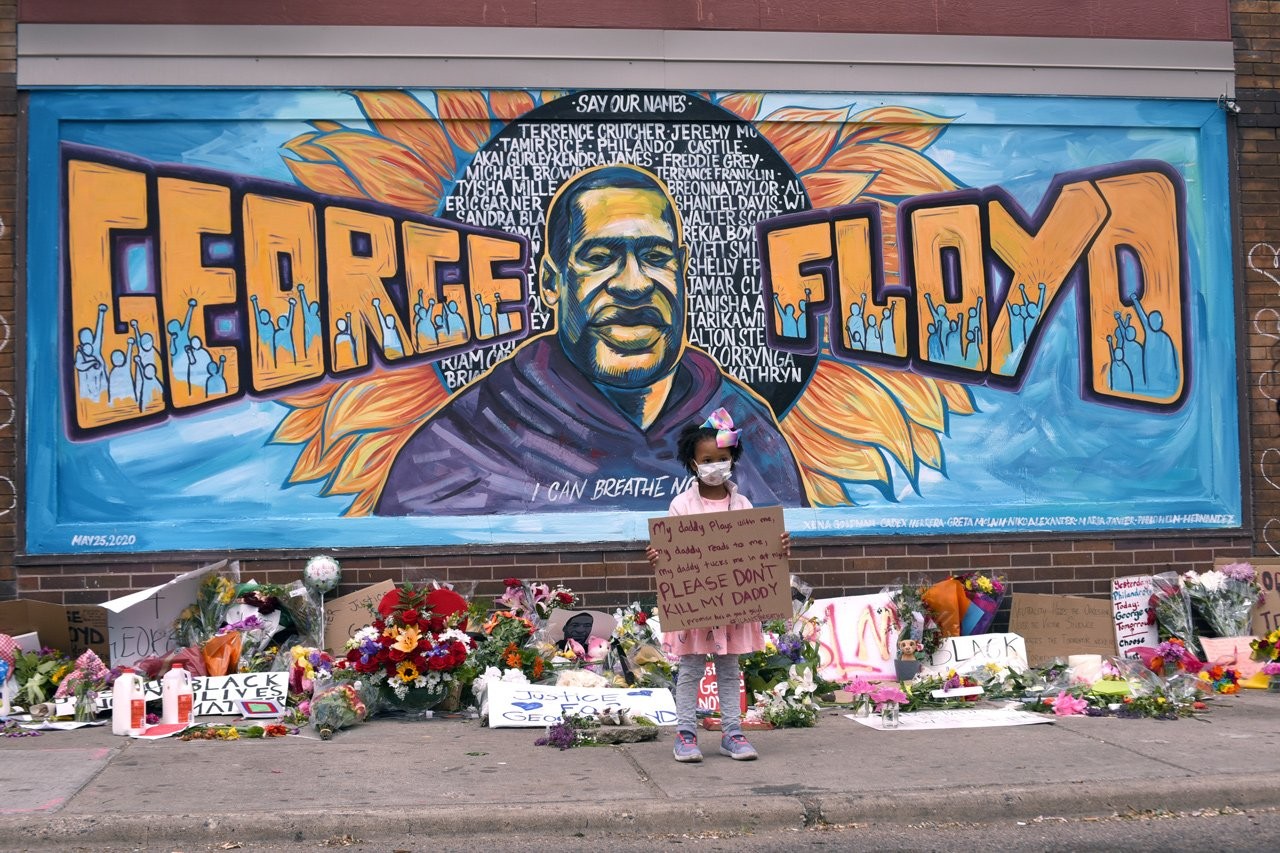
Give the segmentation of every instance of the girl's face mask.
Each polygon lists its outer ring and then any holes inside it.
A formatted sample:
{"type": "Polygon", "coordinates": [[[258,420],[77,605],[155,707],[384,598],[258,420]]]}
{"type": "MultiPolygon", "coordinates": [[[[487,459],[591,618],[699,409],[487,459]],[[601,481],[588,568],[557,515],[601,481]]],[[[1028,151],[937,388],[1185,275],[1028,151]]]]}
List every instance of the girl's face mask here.
{"type": "Polygon", "coordinates": [[[697,476],[700,481],[709,486],[719,486],[731,478],[732,461],[698,464],[697,469],[697,476]]]}

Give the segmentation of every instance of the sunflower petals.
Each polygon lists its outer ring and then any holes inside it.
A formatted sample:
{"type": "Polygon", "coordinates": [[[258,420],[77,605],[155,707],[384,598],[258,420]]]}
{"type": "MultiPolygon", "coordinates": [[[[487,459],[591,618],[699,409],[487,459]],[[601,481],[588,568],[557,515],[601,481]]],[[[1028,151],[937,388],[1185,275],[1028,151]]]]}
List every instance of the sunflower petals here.
{"type": "Polygon", "coordinates": [[[824,165],[824,171],[849,171],[878,173],[867,192],[880,196],[910,196],[954,189],[957,183],[928,158],[909,148],[881,143],[868,143],[843,146],[833,153],[824,165]]]}
{"type": "Polygon", "coordinates": [[[798,174],[820,166],[834,146],[839,130],[848,114],[848,107],[822,110],[793,107],[777,109],[758,124],[760,131],[798,174]]]}
{"type": "Polygon", "coordinates": [[[440,178],[406,147],[387,138],[364,132],[345,130],[326,134],[316,140],[316,144],[328,151],[345,164],[369,197],[393,205],[424,212],[435,211],[442,188],[440,178]]]}
{"type": "Polygon", "coordinates": [[[309,189],[318,193],[353,198],[366,198],[366,194],[352,179],[350,175],[341,167],[333,164],[285,159],[284,163],[299,183],[309,189]]]}
{"type": "Polygon", "coordinates": [[[920,151],[936,140],[953,118],[940,116],[909,107],[897,106],[884,106],[862,111],[852,116],[842,132],[839,144],[859,144],[876,141],[892,143],[920,151]]]}
{"type": "Polygon", "coordinates": [[[718,102],[720,106],[746,120],[750,121],[755,119],[763,100],[763,93],[757,92],[741,92],[725,96],[718,102]]]}
{"type": "Polygon", "coordinates": [[[832,172],[821,170],[803,175],[801,179],[809,196],[811,204],[816,208],[832,207],[851,203],[862,193],[876,176],[872,174],[851,172],[832,172]]]}
{"type": "Polygon", "coordinates": [[[451,177],[456,167],[456,161],[447,135],[441,123],[414,97],[403,91],[358,91],[353,93],[360,103],[362,109],[381,133],[411,150],[442,178],[451,177]]]}
{"type": "Polygon", "coordinates": [[[895,397],[862,370],[836,361],[821,360],[796,406],[805,416],[854,442],[879,445],[892,454],[911,478],[915,476],[916,462],[905,417],[895,397]]]}
{"type": "Polygon", "coordinates": [[[450,137],[459,148],[469,152],[476,152],[490,137],[490,114],[488,105],[480,92],[473,90],[442,90],[437,93],[437,103],[440,116],[450,137]]]}
{"type": "Polygon", "coordinates": [[[489,93],[489,103],[493,115],[505,121],[509,121],[519,117],[533,109],[535,105],[533,99],[526,91],[518,90],[494,90],[489,93]]]}

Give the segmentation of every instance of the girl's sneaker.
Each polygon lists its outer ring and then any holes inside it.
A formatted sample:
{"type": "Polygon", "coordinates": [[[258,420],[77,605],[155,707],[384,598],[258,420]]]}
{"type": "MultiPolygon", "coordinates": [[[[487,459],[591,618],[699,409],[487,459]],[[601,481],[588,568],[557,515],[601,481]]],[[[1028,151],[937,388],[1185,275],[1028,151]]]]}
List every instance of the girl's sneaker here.
{"type": "Polygon", "coordinates": [[[701,762],[703,758],[702,754],[698,747],[695,734],[681,730],[676,733],[673,753],[676,761],[684,763],[694,763],[701,762]]]}
{"type": "Polygon", "coordinates": [[[758,759],[758,753],[741,733],[725,734],[721,739],[720,753],[738,761],[746,761],[758,759]]]}

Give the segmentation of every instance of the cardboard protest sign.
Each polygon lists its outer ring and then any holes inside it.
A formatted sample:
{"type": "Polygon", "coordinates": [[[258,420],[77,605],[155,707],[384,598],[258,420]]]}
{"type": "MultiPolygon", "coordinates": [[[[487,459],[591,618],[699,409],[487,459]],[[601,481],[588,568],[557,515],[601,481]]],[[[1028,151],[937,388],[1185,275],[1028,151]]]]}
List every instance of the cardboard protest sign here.
{"type": "Polygon", "coordinates": [[[386,580],[324,603],[324,647],[332,654],[342,653],[345,644],[358,630],[372,623],[373,617],[369,608],[375,606],[386,593],[395,588],[392,581],[386,580]]]}
{"type": "Polygon", "coordinates": [[[73,657],[91,648],[105,662],[109,655],[107,636],[107,612],[97,605],[60,605],[28,599],[0,602],[0,633],[16,636],[32,632],[38,634],[40,644],[57,649],[73,657]]]}
{"type": "Polygon", "coordinates": [[[1095,599],[1078,596],[1014,593],[1011,598],[1010,631],[1023,637],[1029,664],[1036,665],[1073,655],[1090,654],[1113,656],[1117,653],[1112,606],[1106,599],[1095,599]]]}
{"type": "MultiPolygon", "coordinates": [[[[245,702],[271,702],[282,708],[287,700],[288,672],[267,672],[241,673],[223,676],[198,676],[191,678],[194,696],[193,710],[194,716],[224,716],[239,715],[245,702]]],[[[144,684],[145,701],[160,700],[162,695],[160,681],[149,681],[144,684]]],[[[97,706],[99,710],[110,710],[112,706],[112,696],[109,690],[98,695],[97,706]]]]}
{"type": "Polygon", "coordinates": [[[228,561],[222,560],[181,575],[164,584],[108,601],[102,605],[108,612],[108,629],[110,652],[110,665],[116,667],[129,664],[146,657],[163,655],[178,648],[174,633],[174,623],[184,608],[194,603],[201,580],[209,573],[220,572],[228,568],[228,561]]]}
{"type": "MultiPolygon", "coordinates": [[[[714,662],[709,660],[705,665],[704,674],[699,683],[697,695],[697,710],[712,713],[720,713],[720,704],[718,692],[717,675],[714,662]]],[[[744,714],[748,708],[748,700],[746,692],[745,681],[740,674],[739,685],[739,698],[741,710],[744,714]]]]}
{"type": "Polygon", "coordinates": [[[789,570],[786,556],[781,552],[780,537],[784,531],[783,514],[780,507],[764,508],[684,516],[672,516],[649,519],[650,543],[659,553],[657,568],[658,604],[663,631],[669,632],[790,617],[792,613],[789,570]]]}
{"type": "Polygon", "coordinates": [[[1153,579],[1150,575],[1115,578],[1112,583],[1112,603],[1115,634],[1120,657],[1137,658],[1135,649],[1139,647],[1155,647],[1160,643],[1151,604],[1151,598],[1154,592],[1153,579]]]}
{"type": "Polygon", "coordinates": [[[565,714],[596,714],[606,709],[629,709],[633,716],[644,716],[661,726],[676,725],[675,702],[670,690],[663,688],[585,688],[503,682],[492,682],[488,688],[489,726],[494,727],[546,727],[560,722],[565,714]]]}
{"type": "Polygon", "coordinates": [[[1018,671],[1028,669],[1027,652],[1023,638],[1015,633],[1000,633],[945,638],[939,648],[921,668],[921,673],[932,675],[945,674],[952,670],[962,674],[968,674],[987,664],[995,664],[1018,671]]]}
{"type": "Polygon", "coordinates": [[[819,673],[826,680],[842,684],[858,677],[872,680],[896,679],[894,663],[898,638],[901,628],[896,609],[887,593],[815,600],[804,616],[821,620],[817,635],[813,638],[819,649],[819,673]]]}

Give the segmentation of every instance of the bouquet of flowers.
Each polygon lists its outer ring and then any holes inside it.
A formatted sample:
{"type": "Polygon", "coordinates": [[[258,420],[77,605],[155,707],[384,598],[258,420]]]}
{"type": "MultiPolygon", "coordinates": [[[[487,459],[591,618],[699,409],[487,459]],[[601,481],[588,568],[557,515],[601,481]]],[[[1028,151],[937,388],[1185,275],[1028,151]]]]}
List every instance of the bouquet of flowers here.
{"type": "Polygon", "coordinates": [[[577,597],[566,587],[559,585],[553,588],[544,583],[534,583],[511,577],[504,580],[505,592],[494,601],[495,609],[508,611],[527,618],[541,626],[555,609],[572,607],[577,597]]]}
{"type": "Polygon", "coordinates": [[[886,703],[902,704],[908,701],[908,695],[893,682],[884,682],[874,688],[870,694],[870,699],[874,703],[878,712],[883,710],[886,703]]]}
{"type": "Polygon", "coordinates": [[[811,727],[816,723],[817,709],[812,697],[820,682],[815,682],[813,667],[793,665],[789,668],[786,678],[777,683],[757,701],[762,719],[776,727],[811,727]]]}
{"type": "Polygon", "coordinates": [[[466,663],[475,642],[464,632],[467,603],[460,595],[444,588],[416,588],[407,584],[386,594],[377,606],[378,616],[371,625],[358,631],[347,644],[347,666],[366,676],[379,687],[383,700],[394,706],[414,710],[427,710],[444,700],[457,673],[466,663]]]}
{"type": "Polygon", "coordinates": [[[1263,637],[1252,640],[1250,644],[1252,651],[1251,658],[1258,661],[1280,661],[1280,627],[1263,637]]]}
{"type": "Polygon", "coordinates": [[[492,667],[521,670],[530,682],[541,680],[547,667],[547,661],[536,649],[528,645],[536,630],[532,621],[511,611],[497,611],[482,626],[483,638],[476,646],[469,665],[475,672],[483,672],[492,667]]]}
{"type": "Polygon", "coordinates": [[[969,605],[961,616],[960,632],[965,636],[988,633],[1005,593],[1006,587],[1005,581],[995,574],[985,575],[979,572],[969,572],[955,577],[962,587],[968,600],[969,605]]]}
{"type": "Polygon", "coordinates": [[[341,579],[341,572],[339,564],[332,558],[326,555],[319,555],[310,559],[304,567],[302,581],[305,587],[320,598],[337,588],[341,579]]]}
{"type": "Polygon", "coordinates": [[[287,657],[289,664],[288,692],[296,701],[300,701],[312,695],[318,683],[328,680],[334,671],[334,662],[331,656],[323,650],[315,647],[294,646],[289,649],[287,657]]]}
{"type": "Polygon", "coordinates": [[[75,717],[77,721],[93,720],[97,716],[95,702],[98,693],[104,690],[110,681],[110,672],[95,652],[87,649],[76,660],[74,668],[62,680],[54,694],[55,699],[72,697],[76,700],[75,717]]]}
{"type": "Polygon", "coordinates": [[[661,642],[653,627],[657,624],[656,611],[648,611],[637,602],[632,602],[625,607],[614,611],[616,626],[610,641],[610,664],[628,686],[659,687],[671,687],[673,682],[673,666],[661,648],[661,642]]]}
{"type": "Polygon", "coordinates": [[[1160,643],[1154,650],[1147,647],[1141,647],[1134,649],[1142,663],[1153,673],[1167,677],[1171,677],[1182,673],[1195,674],[1202,668],[1203,664],[1180,640],[1173,639],[1160,643]]]}
{"type": "Polygon", "coordinates": [[[1195,640],[1192,618],[1191,601],[1178,575],[1172,571],[1153,576],[1153,585],[1154,591],[1150,602],[1161,640],[1178,639],[1186,649],[1198,656],[1201,652],[1195,640]]]}
{"type": "Polygon", "coordinates": [[[901,628],[900,640],[912,640],[916,643],[914,655],[917,660],[928,660],[942,644],[943,635],[931,609],[924,599],[924,594],[928,587],[926,583],[907,580],[885,588],[881,592],[888,594],[893,602],[901,628]]]}
{"type": "Polygon", "coordinates": [[[13,669],[18,687],[18,693],[14,698],[22,701],[28,708],[33,705],[48,702],[63,680],[74,668],[71,660],[55,649],[45,647],[36,652],[26,652],[18,649],[14,657],[13,669]]]}
{"type": "Polygon", "coordinates": [[[323,740],[329,740],[338,731],[361,723],[371,714],[377,691],[368,690],[367,681],[354,677],[340,680],[327,679],[318,683],[309,705],[309,719],[323,740]]]}
{"type": "Polygon", "coordinates": [[[184,609],[175,622],[175,636],[181,646],[196,646],[201,645],[216,635],[223,623],[226,612],[236,598],[236,583],[218,572],[211,572],[203,577],[198,587],[195,602],[184,609]]]}
{"type": "Polygon", "coordinates": [[[1200,574],[1191,569],[1183,575],[1184,585],[1196,611],[1204,620],[1217,637],[1237,637],[1249,634],[1251,612],[1261,593],[1254,567],[1248,563],[1234,563],[1200,574]]]}

